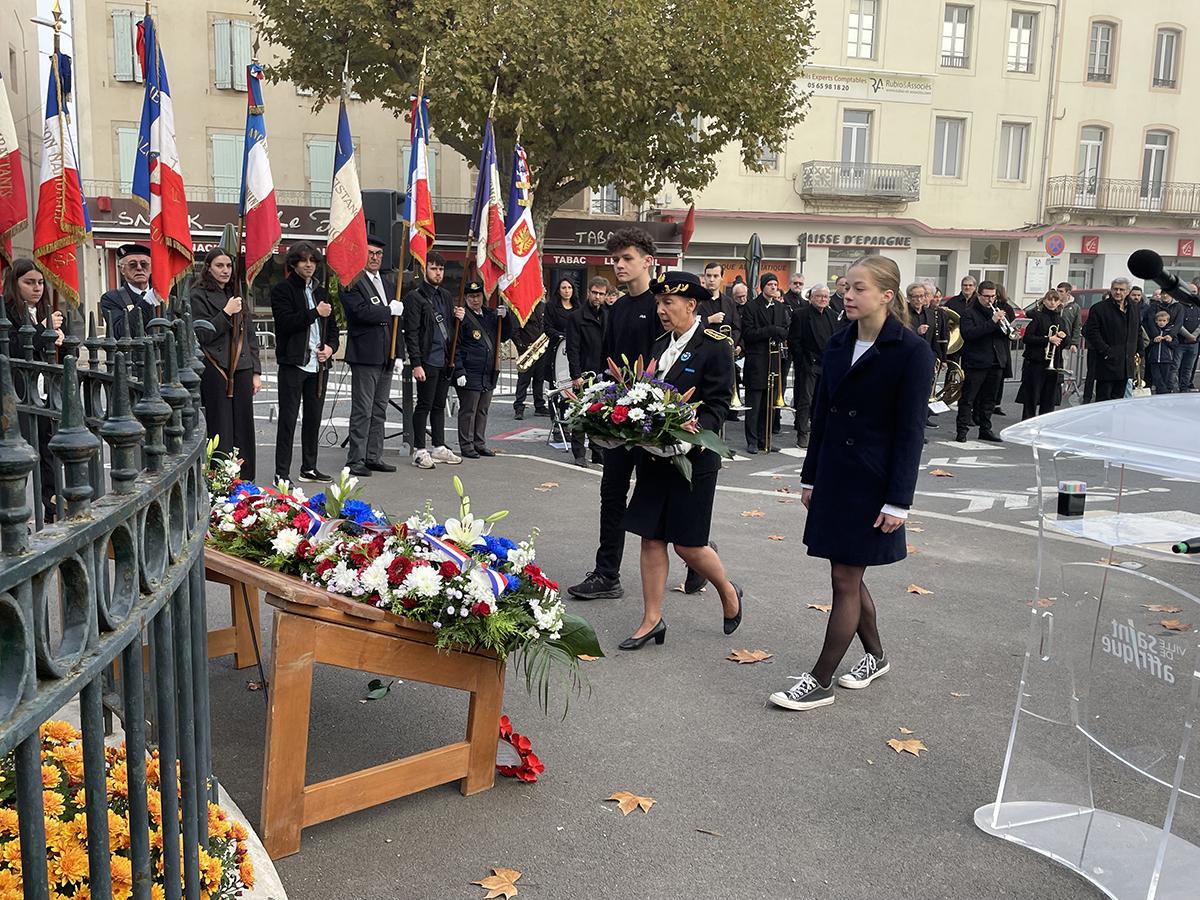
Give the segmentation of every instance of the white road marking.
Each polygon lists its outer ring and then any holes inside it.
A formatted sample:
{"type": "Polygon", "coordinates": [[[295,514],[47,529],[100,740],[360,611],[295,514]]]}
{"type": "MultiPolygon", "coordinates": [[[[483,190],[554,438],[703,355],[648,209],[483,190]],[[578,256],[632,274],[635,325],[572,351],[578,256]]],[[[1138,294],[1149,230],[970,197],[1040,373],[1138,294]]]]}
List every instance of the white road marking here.
{"type": "Polygon", "coordinates": [[[1007,467],[1017,467],[1027,464],[1021,463],[1007,463],[1002,461],[1003,457],[962,456],[964,457],[937,457],[929,459],[924,466],[951,466],[961,468],[980,468],[985,469],[1007,467]]]}

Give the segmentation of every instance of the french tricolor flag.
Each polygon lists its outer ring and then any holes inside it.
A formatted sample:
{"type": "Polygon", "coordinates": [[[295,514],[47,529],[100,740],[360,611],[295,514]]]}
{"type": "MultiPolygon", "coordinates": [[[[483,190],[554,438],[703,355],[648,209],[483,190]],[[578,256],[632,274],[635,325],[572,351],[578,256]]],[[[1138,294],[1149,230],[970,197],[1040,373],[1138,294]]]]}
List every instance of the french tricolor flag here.
{"type": "Polygon", "coordinates": [[[251,284],[262,267],[275,251],[281,238],[281,229],[268,153],[262,87],[264,72],[262,66],[255,62],[247,67],[248,103],[242,181],[239,212],[244,226],[245,237],[244,242],[247,284],[251,284]]]}
{"type": "Polygon", "coordinates": [[[34,262],[59,294],[77,306],[79,302],[79,270],[76,246],[91,237],[91,227],[83,195],[76,154],[69,126],[68,108],[72,79],[71,58],[60,52],[52,55],[44,125],[42,161],[38,203],[34,228],[34,262]]]}
{"type": "Polygon", "coordinates": [[[155,293],[161,298],[168,297],[173,286],[186,276],[193,262],[193,250],[187,204],[179,155],[176,140],[173,106],[166,69],[151,16],[147,15],[138,26],[137,46],[145,79],[145,89],[137,155],[133,174],[132,191],[134,199],[147,208],[150,220],[151,283],[155,293]]]}
{"type": "Polygon", "coordinates": [[[427,101],[423,94],[419,94],[413,101],[410,152],[410,161],[404,217],[409,226],[409,252],[424,271],[428,252],[435,242],[435,230],[433,208],[428,177],[428,153],[429,125],[427,101]]]}
{"type": "Polygon", "coordinates": [[[365,267],[367,259],[366,226],[359,181],[354,154],[354,147],[346,110],[345,97],[340,105],[329,220],[329,237],[327,247],[327,260],[343,286],[349,285],[365,267]]]}
{"type": "Polygon", "coordinates": [[[470,234],[476,245],[476,269],[484,284],[485,295],[490,296],[507,267],[503,202],[501,198],[492,120],[490,114],[485,125],[477,185],[470,228],[470,234]]]}
{"type": "Polygon", "coordinates": [[[2,76],[0,76],[0,274],[12,260],[12,236],[26,226],[28,217],[28,206],[25,180],[22,168],[16,128],[2,76]]]}

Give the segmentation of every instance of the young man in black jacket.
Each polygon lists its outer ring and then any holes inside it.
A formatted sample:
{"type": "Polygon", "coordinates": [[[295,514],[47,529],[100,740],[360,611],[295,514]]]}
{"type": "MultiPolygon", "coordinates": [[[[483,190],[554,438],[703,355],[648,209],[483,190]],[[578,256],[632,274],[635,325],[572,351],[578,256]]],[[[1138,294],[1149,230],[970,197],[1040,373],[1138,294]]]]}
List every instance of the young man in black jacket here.
{"type": "Polygon", "coordinates": [[[321,253],[310,242],[299,242],[288,251],[285,264],[288,275],[271,290],[271,302],[275,331],[279,389],[279,410],[275,462],[275,480],[289,480],[297,416],[303,407],[301,430],[302,461],[299,481],[327,484],[329,477],[316,468],[318,439],[324,396],[325,370],[338,346],[338,327],[324,287],[315,276],[321,261],[321,253]]]}
{"type": "MultiPolygon", "coordinates": [[[[605,248],[613,260],[615,278],[628,291],[609,307],[609,317],[603,343],[604,358],[623,365],[623,358],[633,365],[639,357],[644,361],[649,360],[654,341],[662,331],[656,312],[656,299],[650,287],[656,249],[652,236],[638,227],[626,227],[610,233],[605,248]]],[[[596,554],[595,568],[578,584],[569,587],[568,592],[577,599],[585,600],[622,597],[620,571],[625,541],[623,522],[637,456],[635,451],[618,448],[604,451],[604,470],[600,487],[600,545],[596,554]]]]}
{"type": "MultiPolygon", "coordinates": [[[[606,366],[603,347],[604,334],[608,311],[606,299],[609,285],[608,280],[600,275],[590,279],[586,301],[577,314],[569,320],[565,337],[567,363],[573,389],[577,391],[584,386],[584,375],[590,374],[598,376],[604,373],[606,366]]],[[[581,430],[572,430],[570,437],[572,451],[576,464],[585,469],[588,465],[585,450],[585,433],[581,430]]],[[[600,462],[601,458],[598,448],[593,447],[593,461],[600,462]]]]}
{"type": "Polygon", "coordinates": [[[462,459],[445,445],[445,410],[454,362],[451,353],[454,313],[454,305],[446,291],[441,287],[445,273],[445,259],[439,252],[432,251],[428,253],[424,278],[404,298],[403,327],[408,358],[417,387],[417,399],[413,415],[413,466],[430,470],[439,462],[450,465],[460,464],[462,459]],[[434,448],[432,452],[426,449],[426,423],[430,426],[434,448]]]}
{"type": "Polygon", "coordinates": [[[996,285],[990,281],[983,281],[978,286],[977,296],[969,301],[960,318],[960,330],[964,343],[961,356],[964,373],[964,384],[958,407],[956,422],[956,441],[965,442],[972,423],[978,423],[980,440],[992,442],[1001,441],[992,428],[992,417],[997,387],[1002,375],[1004,365],[1010,354],[1010,343],[1000,320],[1007,321],[1004,311],[994,306],[997,293],[996,285]]]}

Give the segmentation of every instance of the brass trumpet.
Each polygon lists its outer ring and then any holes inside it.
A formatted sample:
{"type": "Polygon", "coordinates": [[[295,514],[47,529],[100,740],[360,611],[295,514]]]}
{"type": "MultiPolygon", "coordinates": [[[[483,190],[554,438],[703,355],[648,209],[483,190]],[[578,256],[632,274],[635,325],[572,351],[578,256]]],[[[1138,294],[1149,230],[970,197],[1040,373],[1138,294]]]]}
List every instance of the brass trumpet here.
{"type": "Polygon", "coordinates": [[[729,342],[731,356],[734,366],[733,385],[730,403],[730,411],[743,411],[748,408],[742,403],[737,383],[736,358],[736,350],[734,347],[732,339],[732,328],[728,325],[721,325],[718,330],[729,342]]]}
{"type": "Polygon", "coordinates": [[[546,351],[549,343],[549,337],[544,331],[517,358],[516,365],[518,372],[526,372],[537,362],[546,351]]]}
{"type": "Polygon", "coordinates": [[[1064,330],[1052,327],[1049,333],[1044,357],[1049,367],[1053,368],[1053,362],[1055,353],[1062,343],[1056,346],[1049,339],[1057,336],[1060,340],[1066,338],[1067,334],[1064,330]]]}

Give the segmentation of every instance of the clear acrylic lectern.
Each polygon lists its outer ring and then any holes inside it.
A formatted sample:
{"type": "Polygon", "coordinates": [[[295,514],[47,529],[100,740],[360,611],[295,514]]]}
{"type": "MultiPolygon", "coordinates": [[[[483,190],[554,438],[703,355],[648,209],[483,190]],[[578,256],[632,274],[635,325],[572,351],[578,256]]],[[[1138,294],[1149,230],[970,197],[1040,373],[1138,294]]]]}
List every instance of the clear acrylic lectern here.
{"type": "Polygon", "coordinates": [[[1200,564],[1200,557],[1170,554],[1169,543],[1200,536],[1200,510],[1170,510],[1171,479],[1200,483],[1200,394],[1115,401],[1063,409],[1004,429],[1004,440],[1033,447],[1038,469],[1039,533],[1036,592],[1030,601],[1032,621],[1009,739],[995,802],[977,809],[974,822],[984,831],[1042,854],[1075,871],[1116,900],[1195,900],[1200,897],[1200,665],[1200,564]],[[1083,517],[1060,518],[1056,512],[1060,482],[1087,481],[1089,509],[1083,517]],[[1135,568],[1140,560],[1159,574],[1156,578],[1135,568]],[[1122,555],[1131,557],[1121,566],[1112,564],[1122,555]]]}

